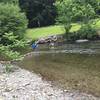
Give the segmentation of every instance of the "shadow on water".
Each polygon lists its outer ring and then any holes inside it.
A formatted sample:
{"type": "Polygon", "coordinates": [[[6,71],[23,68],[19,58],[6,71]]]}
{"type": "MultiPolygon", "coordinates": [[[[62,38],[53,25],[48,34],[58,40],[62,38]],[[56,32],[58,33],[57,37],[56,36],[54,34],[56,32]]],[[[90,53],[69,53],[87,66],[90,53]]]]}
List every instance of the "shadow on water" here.
{"type": "MultiPolygon", "coordinates": [[[[91,93],[97,96],[100,96],[100,53],[92,53],[94,54],[88,53],[80,53],[76,52],[72,53],[61,52],[55,53],[54,52],[50,53],[45,53],[41,52],[43,53],[33,53],[33,54],[26,57],[25,58],[24,60],[19,63],[19,65],[23,68],[27,69],[34,72],[38,74],[40,74],[46,79],[54,82],[54,84],[55,84],[66,89],[77,90],[83,91],[84,92],[91,93]]],[[[86,48],[90,49],[91,48],[87,46],[86,48]]],[[[96,50],[99,51],[99,49],[96,50]]],[[[63,47],[58,47],[61,48],[63,47]]]]}

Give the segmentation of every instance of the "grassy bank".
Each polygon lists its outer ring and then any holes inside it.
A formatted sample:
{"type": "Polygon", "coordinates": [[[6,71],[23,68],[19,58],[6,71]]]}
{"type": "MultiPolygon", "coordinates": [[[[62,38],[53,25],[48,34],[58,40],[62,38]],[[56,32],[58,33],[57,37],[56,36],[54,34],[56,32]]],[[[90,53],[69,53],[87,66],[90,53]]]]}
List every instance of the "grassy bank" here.
{"type": "MultiPolygon", "coordinates": [[[[28,29],[26,34],[25,35],[26,37],[34,40],[35,39],[37,39],[41,37],[45,37],[50,35],[54,35],[63,34],[65,33],[64,27],[61,25],[53,25],[55,26],[51,26],[39,28],[28,29]]],[[[81,26],[80,24],[72,24],[72,27],[70,31],[73,32],[78,30],[82,27],[81,26]]],[[[95,20],[96,24],[91,26],[95,27],[93,28],[99,29],[100,27],[100,20],[98,21],[97,19],[95,20]]]]}
{"type": "MultiPolygon", "coordinates": [[[[39,28],[28,29],[26,35],[27,38],[30,38],[34,40],[35,39],[37,39],[41,37],[45,37],[51,35],[55,35],[64,34],[65,32],[65,30],[63,26],[59,25],[57,26],[56,24],[55,26],[51,26],[39,28]]],[[[78,24],[73,24],[73,27],[72,27],[71,31],[75,31],[79,30],[81,26],[78,24]]]]}
{"type": "Polygon", "coordinates": [[[38,28],[28,29],[26,35],[27,38],[38,39],[36,38],[44,37],[49,35],[53,35],[56,34],[54,35],[59,34],[63,34],[64,32],[64,28],[61,26],[48,26],[50,27],[46,27],[38,28]]]}

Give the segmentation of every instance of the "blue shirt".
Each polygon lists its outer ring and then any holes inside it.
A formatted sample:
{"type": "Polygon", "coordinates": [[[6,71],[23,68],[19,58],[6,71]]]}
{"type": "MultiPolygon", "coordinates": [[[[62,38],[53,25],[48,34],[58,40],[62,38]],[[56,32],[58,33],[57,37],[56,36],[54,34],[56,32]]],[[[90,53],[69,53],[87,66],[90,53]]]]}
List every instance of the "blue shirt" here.
{"type": "Polygon", "coordinates": [[[32,46],[32,47],[34,50],[37,46],[37,44],[33,43],[32,46]]]}

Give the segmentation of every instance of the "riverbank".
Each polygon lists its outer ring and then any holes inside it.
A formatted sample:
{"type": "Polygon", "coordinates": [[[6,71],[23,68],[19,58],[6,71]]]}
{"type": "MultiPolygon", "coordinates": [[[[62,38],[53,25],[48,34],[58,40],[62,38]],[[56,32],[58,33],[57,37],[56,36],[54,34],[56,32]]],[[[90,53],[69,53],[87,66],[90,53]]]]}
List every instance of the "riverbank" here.
{"type": "Polygon", "coordinates": [[[41,76],[30,72],[26,70],[22,69],[18,67],[13,66],[13,70],[9,73],[3,73],[5,72],[5,68],[4,65],[0,64],[0,100],[100,100],[100,98],[92,97],[94,96],[83,93],[79,93],[78,91],[71,92],[66,90],[62,90],[55,87],[51,85],[51,83],[44,80],[43,80],[41,76]]]}
{"type": "MultiPolygon", "coordinates": [[[[27,31],[25,35],[25,37],[30,39],[34,40],[38,39],[42,37],[43,39],[43,37],[47,37],[53,35],[63,35],[65,32],[64,26],[62,25],[52,25],[54,26],[41,27],[39,28],[27,29],[27,31]]],[[[81,24],[77,23],[72,23],[72,27],[70,31],[70,32],[74,32],[79,30],[81,28],[81,24]]],[[[100,20],[98,19],[94,19],[94,22],[97,24],[92,24],[91,26],[96,29],[100,29],[100,20]]]]}

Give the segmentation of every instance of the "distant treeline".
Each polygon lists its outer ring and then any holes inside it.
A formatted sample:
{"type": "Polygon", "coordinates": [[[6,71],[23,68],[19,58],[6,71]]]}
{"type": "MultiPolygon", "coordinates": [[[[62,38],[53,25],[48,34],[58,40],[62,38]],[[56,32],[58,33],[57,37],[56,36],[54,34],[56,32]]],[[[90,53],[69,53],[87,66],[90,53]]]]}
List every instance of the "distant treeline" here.
{"type": "MultiPolygon", "coordinates": [[[[0,2],[4,2],[4,3],[8,2],[12,2],[16,4],[19,4],[20,7],[22,12],[25,12],[26,15],[28,20],[28,26],[29,28],[38,27],[46,26],[55,24],[56,20],[58,16],[57,5],[56,7],[57,2],[63,3],[61,2],[72,1],[70,0],[0,0],[0,2]]],[[[83,5],[84,3],[84,2],[89,4],[95,11],[97,14],[98,15],[100,16],[100,0],[76,0],[75,3],[76,1],[79,6],[81,1],[83,5]]],[[[76,18],[73,20],[77,21],[81,21],[82,20],[79,14],[78,18],[76,15],[76,18]]]]}
{"type": "Polygon", "coordinates": [[[51,25],[55,23],[55,19],[57,14],[55,4],[54,6],[55,0],[19,0],[19,4],[21,8],[21,10],[25,12],[27,17],[29,21],[28,27],[32,28],[33,27],[38,27],[51,25]]]}

